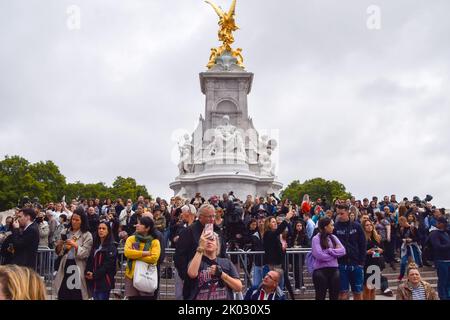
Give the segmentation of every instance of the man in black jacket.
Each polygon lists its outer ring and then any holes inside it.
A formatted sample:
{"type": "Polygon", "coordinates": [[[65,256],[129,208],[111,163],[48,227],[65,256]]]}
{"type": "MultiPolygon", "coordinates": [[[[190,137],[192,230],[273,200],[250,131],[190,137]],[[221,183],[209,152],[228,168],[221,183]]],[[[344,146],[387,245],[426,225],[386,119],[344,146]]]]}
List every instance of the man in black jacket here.
{"type": "MultiPolygon", "coordinates": [[[[199,244],[199,240],[206,224],[214,224],[215,212],[215,208],[211,205],[204,204],[199,210],[199,219],[183,230],[176,244],[176,249],[174,257],[175,266],[180,277],[184,281],[183,290],[183,296],[186,301],[191,293],[193,282],[187,275],[188,264],[192,259],[194,257],[199,244]]],[[[226,246],[221,238],[221,251],[220,256],[225,258],[226,246]]],[[[214,232],[219,232],[218,227],[214,226],[214,232]]]]}
{"type": "Polygon", "coordinates": [[[437,272],[438,280],[438,292],[440,300],[450,300],[450,238],[447,227],[448,223],[445,217],[439,217],[437,220],[437,230],[432,231],[429,236],[433,250],[434,258],[437,272]]]}
{"type": "Polygon", "coordinates": [[[90,231],[92,235],[95,235],[97,233],[97,229],[100,221],[99,216],[96,214],[95,209],[94,207],[89,207],[87,211],[88,222],[89,226],[89,231],[90,231]]]}
{"type": "Polygon", "coordinates": [[[135,233],[136,229],[135,225],[137,224],[139,218],[143,215],[144,211],[144,205],[140,204],[138,204],[135,212],[130,218],[125,230],[129,236],[133,235],[135,233]]]}
{"type": "Polygon", "coordinates": [[[363,285],[364,279],[364,269],[366,254],[367,241],[363,230],[360,224],[355,222],[351,222],[349,218],[349,207],[344,204],[339,204],[337,208],[338,217],[335,226],[334,233],[339,239],[346,250],[346,255],[338,259],[340,275],[340,282],[341,284],[339,298],[341,300],[349,300],[349,284],[353,293],[354,300],[362,300],[363,285]]]}
{"type": "Polygon", "coordinates": [[[31,268],[34,270],[36,266],[37,251],[39,244],[39,232],[37,224],[33,222],[37,216],[33,208],[26,208],[19,211],[17,219],[13,223],[12,238],[11,242],[13,247],[14,253],[11,263],[14,264],[31,268]]]}

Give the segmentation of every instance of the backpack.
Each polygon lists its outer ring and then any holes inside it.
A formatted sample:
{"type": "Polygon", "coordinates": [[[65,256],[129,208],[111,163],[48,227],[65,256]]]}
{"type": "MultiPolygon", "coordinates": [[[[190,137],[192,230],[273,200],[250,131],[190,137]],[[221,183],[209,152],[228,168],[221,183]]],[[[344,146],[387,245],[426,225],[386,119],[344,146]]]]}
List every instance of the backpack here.
{"type": "Polygon", "coordinates": [[[311,251],[307,253],[306,258],[305,260],[308,271],[312,276],[314,270],[314,266],[316,258],[313,256],[312,251],[311,251]]]}

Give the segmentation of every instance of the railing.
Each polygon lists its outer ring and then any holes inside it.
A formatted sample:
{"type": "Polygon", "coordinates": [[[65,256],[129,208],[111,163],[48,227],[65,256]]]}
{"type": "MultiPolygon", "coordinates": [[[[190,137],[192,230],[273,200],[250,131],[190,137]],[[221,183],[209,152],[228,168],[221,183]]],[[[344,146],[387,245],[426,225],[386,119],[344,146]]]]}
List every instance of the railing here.
{"type": "MultiPolygon", "coordinates": [[[[290,283],[293,288],[296,283],[300,289],[305,286],[303,275],[304,271],[305,255],[312,250],[308,248],[287,249],[287,250],[284,256],[284,261],[283,270],[287,272],[290,283]]],[[[166,249],[165,254],[165,259],[160,268],[162,276],[160,277],[159,296],[160,299],[171,299],[175,298],[175,284],[176,271],[174,265],[173,258],[175,253],[175,249],[166,249]],[[172,277],[168,276],[172,273],[172,277]]],[[[265,251],[247,251],[239,250],[237,251],[228,251],[227,254],[230,259],[233,256],[237,257],[237,262],[235,265],[238,269],[238,273],[242,275],[243,284],[245,288],[249,288],[253,286],[251,271],[254,269],[254,263],[256,258],[264,259],[265,251]]],[[[124,275],[126,264],[126,259],[123,253],[123,248],[119,248],[119,260],[120,270],[117,272],[121,275],[124,275]]],[[[115,287],[119,296],[124,296],[124,281],[121,281],[121,285],[115,287]]],[[[285,282],[284,288],[289,287],[285,282]]]]}
{"type": "MultiPolygon", "coordinates": [[[[176,250],[168,248],[165,252],[165,258],[160,267],[160,273],[159,300],[175,299],[176,273],[173,258],[176,250]]],[[[284,269],[288,274],[291,285],[295,285],[297,283],[299,287],[304,287],[303,276],[305,256],[312,249],[306,248],[299,248],[297,249],[288,249],[285,254],[285,260],[284,269]]],[[[247,251],[240,250],[236,251],[228,251],[227,254],[230,259],[233,256],[237,258],[235,266],[237,267],[245,288],[250,288],[253,284],[253,277],[251,273],[252,269],[254,270],[254,265],[255,259],[264,257],[264,251],[247,251]]],[[[36,263],[36,270],[45,282],[46,286],[50,290],[49,294],[53,297],[55,296],[53,286],[55,271],[54,269],[55,265],[56,255],[53,249],[45,248],[39,248],[36,263]]],[[[118,266],[116,278],[116,286],[112,293],[115,299],[121,299],[125,297],[125,272],[127,260],[124,254],[123,246],[118,248],[118,266]]]]}
{"type": "Polygon", "coordinates": [[[51,296],[49,298],[54,296],[53,291],[54,276],[55,270],[54,270],[56,255],[53,249],[39,247],[38,251],[35,270],[40,275],[43,280],[45,284],[47,289],[50,289],[50,292],[46,292],[51,296]]]}

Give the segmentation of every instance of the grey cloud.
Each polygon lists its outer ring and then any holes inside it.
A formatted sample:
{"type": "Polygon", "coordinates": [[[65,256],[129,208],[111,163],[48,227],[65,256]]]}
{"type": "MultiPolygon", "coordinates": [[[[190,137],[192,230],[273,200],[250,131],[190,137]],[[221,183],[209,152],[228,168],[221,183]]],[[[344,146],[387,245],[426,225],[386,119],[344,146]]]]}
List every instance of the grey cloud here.
{"type": "MultiPolygon", "coordinates": [[[[238,0],[237,21],[241,28],[236,34],[236,47],[243,47],[246,68],[255,74],[253,90],[249,98],[251,116],[258,129],[280,129],[280,180],[287,185],[293,178],[302,180],[320,176],[341,181],[359,197],[395,193],[401,196],[433,194],[438,204],[450,206],[450,198],[445,191],[450,185],[447,164],[450,160],[449,103],[450,45],[447,40],[450,26],[446,16],[450,8],[448,1],[376,1],[382,11],[382,30],[372,32],[366,28],[367,8],[374,1],[348,0],[270,1],[238,0]]],[[[4,44],[0,53],[0,155],[20,154],[32,161],[53,159],[70,181],[111,182],[117,175],[133,176],[155,195],[170,196],[168,185],[177,175],[177,167],[171,161],[172,133],[181,128],[192,131],[204,109],[204,97],[200,91],[198,73],[205,70],[210,48],[217,46],[217,19],[213,11],[201,0],[156,1],[112,1],[102,0],[54,1],[0,1],[0,38],[4,44]],[[81,31],[71,31],[66,28],[66,8],[73,4],[80,5],[82,17],[81,31]],[[37,125],[30,133],[29,123],[37,125]]],[[[230,1],[217,0],[225,8],[230,1]]]]}

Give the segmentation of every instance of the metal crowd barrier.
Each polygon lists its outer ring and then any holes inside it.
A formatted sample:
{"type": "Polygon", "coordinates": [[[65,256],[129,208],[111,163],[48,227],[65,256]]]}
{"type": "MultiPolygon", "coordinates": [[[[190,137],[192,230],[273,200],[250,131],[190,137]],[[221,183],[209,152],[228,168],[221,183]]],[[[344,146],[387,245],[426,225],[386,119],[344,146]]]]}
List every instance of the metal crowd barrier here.
{"type": "Polygon", "coordinates": [[[44,282],[47,289],[48,298],[51,299],[54,297],[53,286],[55,272],[54,270],[56,255],[54,250],[47,247],[39,247],[37,255],[35,271],[40,275],[44,282]]]}
{"type": "MultiPolygon", "coordinates": [[[[171,300],[175,299],[175,284],[176,272],[173,259],[175,253],[174,249],[168,248],[165,252],[165,258],[160,267],[160,278],[159,295],[158,299],[165,300],[171,300]]],[[[312,250],[308,248],[287,249],[285,256],[283,268],[288,274],[288,278],[293,287],[298,281],[298,286],[303,287],[305,286],[303,279],[305,259],[306,254],[312,250]]],[[[244,290],[253,286],[253,281],[252,271],[256,257],[264,257],[264,251],[247,251],[240,250],[236,251],[227,251],[228,258],[236,257],[235,261],[244,286],[244,290]]],[[[55,266],[56,255],[53,249],[45,248],[39,248],[36,263],[36,270],[45,282],[50,297],[54,297],[53,283],[55,276],[54,266],[55,266]]],[[[116,285],[112,292],[111,298],[116,299],[125,299],[125,272],[127,260],[124,254],[123,247],[118,247],[118,265],[116,277],[116,285]]]]}
{"type": "MultiPolygon", "coordinates": [[[[284,256],[284,263],[283,268],[287,275],[293,288],[298,281],[298,287],[305,287],[304,279],[303,275],[305,270],[305,255],[312,250],[309,248],[296,248],[287,250],[284,256]]],[[[169,248],[165,250],[165,259],[160,268],[160,274],[159,299],[166,300],[171,300],[175,299],[175,283],[176,271],[174,265],[173,258],[175,253],[175,249],[169,248]]],[[[254,285],[252,281],[253,277],[252,272],[255,260],[258,257],[264,258],[264,251],[247,251],[239,250],[237,251],[227,251],[227,256],[231,259],[232,256],[237,257],[235,267],[236,265],[244,286],[244,291],[254,285]]],[[[119,267],[118,274],[125,275],[126,259],[123,253],[123,248],[119,248],[119,267]]],[[[117,297],[124,297],[125,293],[124,281],[122,276],[116,288],[117,297]]],[[[286,290],[286,285],[284,289],[286,290]]]]}

